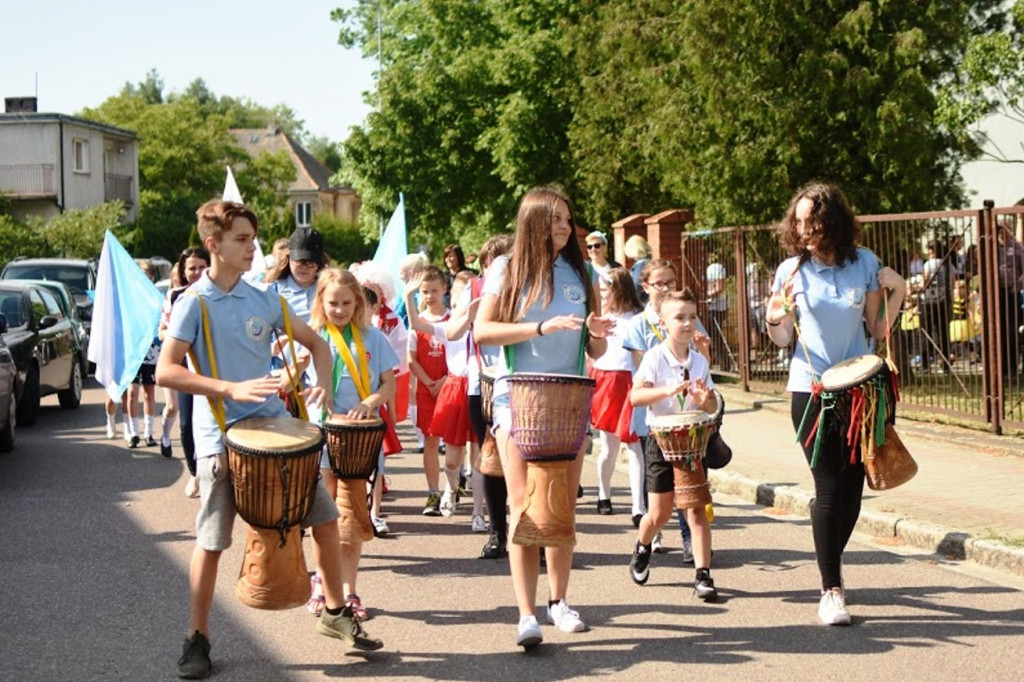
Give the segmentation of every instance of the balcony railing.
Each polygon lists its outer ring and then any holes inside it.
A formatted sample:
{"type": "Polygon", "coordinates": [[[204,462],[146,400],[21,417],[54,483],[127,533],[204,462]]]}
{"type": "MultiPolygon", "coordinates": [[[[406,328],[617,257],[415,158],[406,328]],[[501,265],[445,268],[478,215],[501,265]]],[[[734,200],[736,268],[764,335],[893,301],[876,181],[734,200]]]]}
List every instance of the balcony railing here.
{"type": "Polygon", "coordinates": [[[23,165],[0,165],[0,193],[18,199],[47,198],[56,196],[54,177],[55,166],[51,164],[25,164],[23,165]]]}
{"type": "Polygon", "coordinates": [[[105,201],[120,200],[127,206],[131,206],[133,202],[132,184],[133,180],[132,176],[112,174],[109,173],[104,175],[104,197],[105,201]]]}

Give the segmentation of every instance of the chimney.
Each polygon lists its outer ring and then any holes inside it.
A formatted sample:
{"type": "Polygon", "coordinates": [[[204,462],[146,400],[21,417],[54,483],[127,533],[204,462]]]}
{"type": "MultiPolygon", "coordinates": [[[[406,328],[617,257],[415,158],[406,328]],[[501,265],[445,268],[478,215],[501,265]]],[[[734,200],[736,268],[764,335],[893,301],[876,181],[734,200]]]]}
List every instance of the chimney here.
{"type": "Polygon", "coordinates": [[[37,112],[37,97],[7,97],[5,100],[5,113],[33,113],[37,112]]]}

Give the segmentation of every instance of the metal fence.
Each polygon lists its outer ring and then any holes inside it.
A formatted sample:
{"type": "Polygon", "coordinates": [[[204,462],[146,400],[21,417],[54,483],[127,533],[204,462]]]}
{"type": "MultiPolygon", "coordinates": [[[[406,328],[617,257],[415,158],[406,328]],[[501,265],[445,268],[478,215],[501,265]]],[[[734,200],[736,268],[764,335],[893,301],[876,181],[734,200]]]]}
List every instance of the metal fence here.
{"type": "MultiPolygon", "coordinates": [[[[1024,277],[1018,256],[1024,207],[994,208],[987,203],[984,209],[888,215],[860,215],[863,233],[860,242],[908,280],[908,294],[900,321],[893,331],[891,352],[900,370],[903,407],[911,411],[943,415],[954,420],[986,424],[996,434],[1007,428],[1024,431],[1024,388],[1021,377],[1021,341],[1024,334],[1024,277]]],[[[792,349],[777,349],[765,333],[764,312],[775,270],[786,256],[780,247],[775,226],[762,225],[684,232],[682,242],[682,281],[705,300],[700,312],[711,337],[712,370],[716,375],[735,378],[745,389],[784,391],[792,349]]],[[[884,341],[875,350],[885,354],[884,341]]]]}

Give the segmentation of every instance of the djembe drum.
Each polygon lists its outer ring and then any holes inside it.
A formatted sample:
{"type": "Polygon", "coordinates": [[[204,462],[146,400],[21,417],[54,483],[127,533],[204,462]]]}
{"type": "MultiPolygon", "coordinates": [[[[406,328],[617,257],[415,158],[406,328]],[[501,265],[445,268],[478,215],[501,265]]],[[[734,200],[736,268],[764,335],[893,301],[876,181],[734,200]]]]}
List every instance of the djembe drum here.
{"type": "Polygon", "coordinates": [[[508,376],[512,422],[511,435],[527,467],[527,476],[522,514],[513,533],[512,542],[524,546],[551,547],[573,546],[575,542],[575,523],[574,510],[576,490],[569,491],[567,483],[568,463],[577,457],[587,432],[595,383],[593,379],[583,376],[543,373],[514,373],[508,376]]]}
{"type": "Polygon", "coordinates": [[[715,428],[715,417],[705,412],[697,410],[651,418],[650,432],[656,439],[665,460],[673,464],[674,488],[674,501],[677,509],[703,507],[712,501],[703,461],[709,440],[715,428]]]}
{"type": "Polygon", "coordinates": [[[489,426],[493,424],[493,397],[495,380],[499,370],[498,366],[488,366],[482,368],[480,374],[480,384],[481,410],[485,423],[489,426]]]}
{"type": "Polygon", "coordinates": [[[227,430],[225,440],[236,507],[240,515],[249,525],[243,562],[235,592],[237,598],[246,605],[263,609],[284,609],[304,605],[310,596],[309,578],[298,525],[311,511],[319,475],[319,459],[324,435],[316,425],[289,417],[257,417],[240,421],[227,430]]]}
{"type": "Polygon", "coordinates": [[[342,542],[358,542],[371,540],[374,536],[367,501],[367,482],[373,475],[377,468],[379,456],[386,430],[386,423],[380,418],[353,419],[340,415],[332,415],[323,423],[332,471],[338,479],[336,502],[339,513],[339,530],[342,542]]]}

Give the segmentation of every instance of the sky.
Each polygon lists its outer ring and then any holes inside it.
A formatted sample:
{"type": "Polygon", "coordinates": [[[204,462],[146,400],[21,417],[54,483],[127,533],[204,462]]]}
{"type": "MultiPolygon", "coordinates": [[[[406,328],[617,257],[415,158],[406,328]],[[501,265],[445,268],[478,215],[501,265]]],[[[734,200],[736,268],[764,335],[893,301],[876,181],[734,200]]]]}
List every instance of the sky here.
{"type": "MultiPolygon", "coordinates": [[[[289,105],[311,134],[341,142],[348,137],[350,128],[363,122],[370,109],[363,101],[363,92],[372,89],[375,63],[337,45],[338,25],[330,20],[330,11],[338,6],[353,6],[354,0],[26,0],[7,2],[0,17],[0,96],[32,96],[38,92],[40,112],[74,114],[118,93],[126,82],[139,83],[155,68],[165,83],[165,92],[180,91],[198,77],[216,94],[251,99],[262,106],[289,105]]],[[[966,165],[962,173],[972,196],[968,207],[980,207],[983,199],[994,199],[997,206],[1007,206],[1024,197],[1024,164],[1005,164],[981,161],[966,165]]],[[[1024,128],[995,118],[987,124],[1005,152],[1017,158],[1024,157],[1020,146],[1024,128]]],[[[919,207],[929,211],[945,207],[919,207]]]]}
{"type": "Polygon", "coordinates": [[[165,83],[165,93],[182,90],[196,78],[202,78],[212,93],[249,99],[268,108],[282,102],[292,108],[309,133],[342,142],[352,126],[361,124],[371,109],[363,102],[362,92],[372,89],[375,61],[362,59],[358,50],[348,51],[337,44],[338,25],[329,18],[332,8],[353,5],[353,0],[41,0],[25,0],[5,3],[0,18],[0,97],[31,96],[38,92],[38,111],[73,115],[118,93],[126,82],[143,82],[149,69],[156,69],[165,83]]]}

